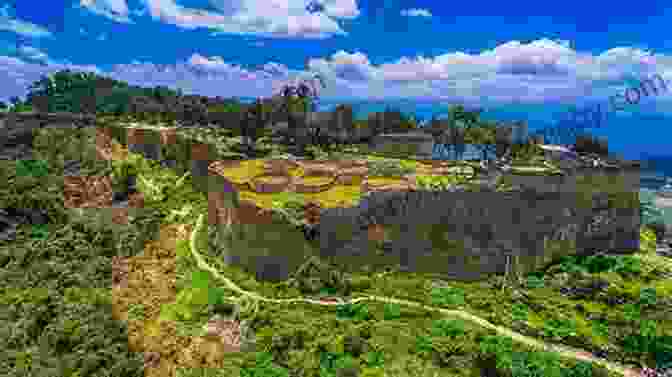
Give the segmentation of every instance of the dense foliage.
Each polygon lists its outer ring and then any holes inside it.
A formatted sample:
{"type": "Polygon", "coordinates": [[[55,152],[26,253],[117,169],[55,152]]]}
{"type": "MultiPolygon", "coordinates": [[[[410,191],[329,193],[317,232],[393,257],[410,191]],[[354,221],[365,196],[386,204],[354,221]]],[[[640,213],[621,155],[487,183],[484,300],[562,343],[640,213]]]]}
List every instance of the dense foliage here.
{"type": "Polygon", "coordinates": [[[111,303],[111,258],[116,255],[134,255],[156,228],[155,220],[142,215],[125,226],[113,227],[102,221],[98,223],[91,218],[95,211],[79,217],[71,217],[57,193],[62,190],[62,179],[57,167],[49,166],[52,170],[51,175],[38,177],[23,173],[28,167],[18,168],[15,162],[4,162],[0,168],[2,176],[9,179],[10,186],[3,189],[2,195],[8,206],[39,208],[47,210],[49,223],[39,229],[26,225],[20,229],[16,241],[0,243],[0,308],[0,347],[6,357],[0,360],[0,376],[142,376],[142,355],[129,351],[126,324],[112,318],[111,303]],[[22,170],[21,176],[16,176],[16,170],[22,170]]]}
{"type": "MultiPolygon", "coordinates": [[[[377,134],[407,132],[418,129],[418,120],[388,106],[383,112],[371,114],[366,121],[346,122],[352,128],[340,129],[340,122],[330,122],[328,127],[307,127],[306,114],[316,110],[317,88],[325,85],[319,75],[291,84],[286,84],[270,98],[260,99],[251,104],[244,104],[236,99],[183,94],[181,90],[174,90],[164,86],[151,87],[140,87],[92,73],[63,70],[48,76],[44,76],[31,85],[25,101],[14,98],[10,111],[29,111],[91,113],[114,116],[123,119],[165,123],[178,122],[183,125],[208,124],[230,130],[233,136],[242,136],[245,155],[254,154],[255,141],[262,136],[274,133],[297,154],[313,154],[305,148],[310,145],[318,146],[324,151],[335,145],[358,143],[370,143],[377,134]],[[279,122],[286,122],[288,129],[269,132],[270,126],[279,122]],[[354,133],[357,128],[366,132],[354,133]]],[[[422,130],[433,135],[436,142],[450,147],[461,153],[466,142],[483,148],[484,154],[487,149],[496,149],[499,156],[517,144],[511,137],[511,130],[522,124],[498,124],[480,119],[480,110],[467,109],[462,106],[453,106],[448,111],[448,118],[439,120],[435,118],[422,130]]],[[[344,119],[352,119],[352,106],[340,104],[335,110],[344,119]]]]}

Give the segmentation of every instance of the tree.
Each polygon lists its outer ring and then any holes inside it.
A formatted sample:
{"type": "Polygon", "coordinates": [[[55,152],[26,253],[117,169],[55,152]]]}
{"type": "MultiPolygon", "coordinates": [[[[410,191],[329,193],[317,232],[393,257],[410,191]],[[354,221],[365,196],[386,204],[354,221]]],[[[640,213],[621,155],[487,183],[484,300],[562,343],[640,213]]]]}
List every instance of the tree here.
{"type": "Polygon", "coordinates": [[[446,120],[437,121],[434,115],[430,127],[430,132],[437,143],[445,145],[450,145],[450,149],[455,151],[457,159],[461,159],[465,149],[466,136],[476,127],[481,123],[480,114],[482,110],[467,110],[461,105],[453,106],[448,109],[448,116],[446,120]]]}
{"type": "Polygon", "coordinates": [[[496,124],[491,122],[481,121],[478,127],[475,127],[471,129],[469,134],[469,138],[474,146],[479,149],[482,154],[482,159],[485,160],[487,159],[488,152],[491,152],[495,147],[495,134],[496,124]]]}
{"type": "Polygon", "coordinates": [[[260,99],[257,99],[253,105],[247,107],[243,113],[243,118],[241,124],[241,134],[245,146],[248,152],[252,152],[261,132],[268,122],[270,118],[270,112],[268,106],[263,103],[260,99]]]}
{"type": "Polygon", "coordinates": [[[497,158],[502,158],[510,154],[511,147],[513,143],[513,127],[510,125],[503,125],[496,128],[495,133],[495,142],[496,154],[497,158]]]}
{"type": "Polygon", "coordinates": [[[96,107],[96,94],[95,90],[97,81],[101,78],[91,73],[77,72],[65,69],[57,72],[49,76],[43,76],[28,87],[28,93],[26,97],[26,103],[37,107],[39,111],[54,112],[60,111],[75,112],[94,112],[96,107]]]}
{"type": "Polygon", "coordinates": [[[317,96],[317,91],[316,82],[324,88],[324,82],[319,74],[314,74],[312,78],[301,80],[297,85],[284,84],[279,93],[282,98],[281,104],[279,110],[285,114],[289,130],[289,134],[286,137],[286,143],[290,142],[289,138],[293,137],[297,147],[297,152],[301,154],[305,153],[306,142],[309,135],[306,129],[306,114],[312,109],[314,109],[314,101],[317,96]],[[299,134],[304,132],[304,136],[299,134]]]}

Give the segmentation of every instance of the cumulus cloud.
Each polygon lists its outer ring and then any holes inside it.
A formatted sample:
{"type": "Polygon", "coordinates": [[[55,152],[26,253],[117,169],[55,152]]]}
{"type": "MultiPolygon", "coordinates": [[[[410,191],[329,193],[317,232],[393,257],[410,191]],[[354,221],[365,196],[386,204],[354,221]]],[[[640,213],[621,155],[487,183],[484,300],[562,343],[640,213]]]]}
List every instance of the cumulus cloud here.
{"type": "Polygon", "coordinates": [[[213,35],[224,34],[249,34],[280,38],[299,38],[322,39],[335,35],[343,35],[348,34],[339,26],[337,19],[355,19],[360,13],[356,0],[315,0],[320,8],[320,12],[311,12],[309,8],[310,0],[209,0],[209,9],[192,8],[180,5],[174,0],[141,0],[144,6],[143,10],[129,10],[126,0],[80,0],[79,7],[121,23],[132,23],[129,13],[137,16],[147,14],[155,20],[186,29],[206,28],[213,30],[213,35]]]}
{"type": "Polygon", "coordinates": [[[187,7],[177,4],[175,0],[143,0],[148,13],[153,19],[187,29],[205,28],[213,30],[213,35],[224,34],[248,34],[280,38],[300,38],[323,39],[333,35],[346,35],[337,22],[337,19],[349,19],[357,17],[360,13],[355,0],[322,0],[320,4],[323,11],[317,12],[310,12],[307,8],[309,0],[210,0],[211,10],[207,10],[187,7]]]}
{"type": "Polygon", "coordinates": [[[129,9],[125,0],[80,0],[79,6],[93,13],[110,19],[111,20],[122,23],[130,23],[134,22],[129,17],[129,9]]]}
{"type": "Polygon", "coordinates": [[[19,57],[0,56],[0,99],[5,101],[14,96],[21,98],[25,97],[29,85],[38,80],[43,76],[51,74],[64,69],[102,74],[101,70],[94,66],[86,65],[78,65],[67,62],[57,62],[51,59],[43,52],[35,48],[28,46],[21,46],[19,49],[19,57]],[[29,60],[31,56],[37,60],[34,61],[29,60]]]}
{"type": "MultiPolygon", "coordinates": [[[[267,97],[275,93],[284,84],[319,72],[327,87],[320,90],[320,97],[326,100],[337,98],[360,99],[392,99],[399,98],[461,102],[466,104],[547,103],[571,102],[591,96],[601,101],[623,90],[621,78],[649,76],[656,72],[668,80],[672,80],[672,57],[631,48],[617,47],[596,55],[577,52],[567,42],[542,39],[528,43],[509,42],[476,54],[453,52],[432,57],[402,57],[396,60],[374,65],[364,52],[339,51],[329,56],[310,59],[302,70],[294,70],[276,62],[268,62],[257,67],[245,67],[216,56],[206,56],[196,53],[174,64],[160,65],[149,62],[133,62],[129,64],[118,64],[104,74],[132,84],[146,86],[162,85],[182,88],[185,92],[213,96],[267,97]]],[[[0,63],[1,79],[9,82],[8,88],[15,84],[12,80],[26,80],[35,76],[32,72],[45,70],[39,63],[47,62],[48,68],[73,65],[67,62],[55,63],[37,49],[22,47],[21,59],[4,57],[0,63]]],[[[671,99],[672,90],[655,97],[657,102],[671,99]]],[[[0,80],[0,87],[5,87],[5,82],[0,80]]]]}
{"type": "Polygon", "coordinates": [[[291,70],[279,63],[269,62],[255,69],[250,69],[226,62],[219,56],[205,56],[195,53],[184,61],[169,65],[157,65],[150,62],[135,62],[115,65],[107,74],[116,79],[122,80],[134,85],[149,86],[162,85],[182,88],[184,92],[209,96],[216,96],[229,97],[234,96],[255,97],[259,96],[264,97],[270,96],[279,82],[287,82],[303,72],[291,70]]]}
{"type": "Polygon", "coordinates": [[[359,96],[386,97],[420,97],[478,99],[495,99],[499,101],[525,101],[530,102],[563,101],[590,96],[596,99],[602,99],[623,88],[623,78],[647,76],[657,72],[672,79],[672,59],[633,48],[620,48],[608,50],[596,56],[577,52],[570,47],[568,42],[542,39],[525,44],[514,40],[478,54],[455,52],[428,58],[420,56],[415,58],[402,57],[396,61],[373,66],[364,53],[340,51],[327,58],[309,59],[308,68],[319,72],[327,79],[339,86],[339,92],[345,92],[350,89],[359,96]]]}
{"type": "Polygon", "coordinates": [[[29,61],[45,63],[49,63],[49,58],[47,54],[41,50],[31,46],[20,46],[17,51],[20,56],[29,61]]]}
{"type": "Polygon", "coordinates": [[[405,9],[401,11],[401,15],[403,16],[412,17],[425,17],[429,18],[433,16],[432,15],[430,11],[426,9],[410,8],[412,9],[405,9]]]}
{"type": "Polygon", "coordinates": [[[48,37],[52,36],[52,33],[44,27],[31,23],[17,19],[10,15],[10,8],[7,4],[0,7],[0,30],[9,31],[23,36],[37,38],[48,37]]]}

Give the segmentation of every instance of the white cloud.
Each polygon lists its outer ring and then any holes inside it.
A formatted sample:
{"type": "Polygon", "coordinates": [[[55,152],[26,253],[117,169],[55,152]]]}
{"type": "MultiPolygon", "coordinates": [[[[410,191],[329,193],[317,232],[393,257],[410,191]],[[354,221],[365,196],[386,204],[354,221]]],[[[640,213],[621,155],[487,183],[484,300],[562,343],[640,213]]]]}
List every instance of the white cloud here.
{"type": "Polygon", "coordinates": [[[86,65],[76,65],[66,62],[56,62],[52,60],[41,51],[35,48],[28,46],[23,46],[18,49],[20,51],[21,57],[0,56],[0,100],[7,101],[10,97],[15,96],[22,98],[26,95],[28,86],[39,79],[44,75],[48,75],[64,69],[69,69],[77,71],[83,71],[101,74],[101,70],[94,66],[86,65]],[[38,61],[31,61],[27,55],[32,55],[38,61]]]}
{"type": "Polygon", "coordinates": [[[49,58],[47,54],[41,50],[31,46],[20,46],[17,51],[22,57],[31,61],[37,62],[41,62],[45,63],[49,62],[49,58]]]}
{"type": "Polygon", "coordinates": [[[140,10],[129,10],[126,0],[80,0],[79,7],[118,22],[131,23],[130,14],[138,16],[146,14],[158,21],[186,29],[206,28],[213,30],[213,35],[224,34],[249,34],[280,38],[303,38],[322,39],[334,35],[343,35],[347,34],[338,24],[337,19],[352,19],[360,14],[356,0],[321,0],[320,3],[324,8],[322,12],[312,13],[307,10],[308,0],[210,0],[211,10],[186,7],[178,4],[175,0],[142,0],[144,8],[140,10]]]}
{"type": "Polygon", "coordinates": [[[110,19],[117,22],[124,23],[130,23],[134,22],[129,17],[129,10],[125,0],[80,0],[79,6],[93,13],[110,19]]]}
{"type": "Polygon", "coordinates": [[[423,9],[413,8],[411,9],[406,9],[401,11],[401,15],[403,16],[412,17],[432,17],[432,15],[430,11],[426,9],[423,9]]]}
{"type": "Polygon", "coordinates": [[[337,24],[337,19],[349,19],[357,17],[360,13],[355,0],[324,0],[320,3],[324,6],[324,12],[312,13],[305,9],[309,1],[305,0],[210,0],[210,4],[216,11],[205,10],[185,7],[177,4],[175,0],[143,0],[149,14],[153,19],[187,29],[206,28],[213,30],[213,35],[224,34],[247,34],[281,38],[303,38],[322,39],[334,35],[343,35],[348,34],[337,24]]]}
{"type": "MultiPolygon", "coordinates": [[[[649,76],[656,72],[668,80],[672,80],[672,56],[653,54],[633,48],[615,48],[596,55],[577,52],[566,42],[542,39],[529,43],[509,42],[476,54],[453,52],[431,57],[402,57],[396,60],[374,65],[365,53],[339,51],[327,57],[309,59],[304,70],[295,70],[276,62],[269,62],[253,68],[241,66],[217,56],[207,56],[195,53],[184,60],[170,65],[159,65],[148,62],[134,62],[130,64],[118,64],[105,74],[136,85],[151,86],[155,85],[180,86],[185,92],[213,96],[270,96],[284,83],[306,76],[311,72],[321,73],[327,87],[319,91],[323,99],[338,98],[374,99],[411,98],[476,103],[502,104],[509,103],[555,103],[579,100],[591,96],[601,101],[623,90],[623,77],[649,76]]],[[[5,96],[4,88],[14,88],[16,77],[29,81],[35,76],[34,71],[43,72],[46,68],[40,65],[46,63],[48,68],[73,65],[67,62],[55,63],[41,51],[35,48],[21,47],[23,60],[6,57],[0,62],[0,89],[0,96],[5,96]]],[[[672,89],[656,97],[655,102],[660,103],[672,99],[672,89]]]]}
{"type": "Polygon", "coordinates": [[[10,14],[9,9],[9,5],[0,6],[0,30],[10,31],[23,36],[38,38],[52,36],[52,33],[44,27],[31,23],[13,18],[10,14]]]}

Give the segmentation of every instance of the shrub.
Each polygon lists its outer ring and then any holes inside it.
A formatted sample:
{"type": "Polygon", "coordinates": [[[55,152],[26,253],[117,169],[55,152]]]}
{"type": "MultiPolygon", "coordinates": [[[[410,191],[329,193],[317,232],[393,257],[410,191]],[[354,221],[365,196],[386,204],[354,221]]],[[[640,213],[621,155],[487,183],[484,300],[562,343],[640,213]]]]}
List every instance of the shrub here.
{"type": "Polygon", "coordinates": [[[513,354],[511,371],[513,376],[528,377],[534,377],[538,376],[549,377],[561,377],[562,374],[558,357],[556,354],[548,352],[517,352],[513,354]]]}
{"type": "Polygon", "coordinates": [[[514,320],[525,321],[527,320],[528,316],[528,312],[529,310],[527,306],[523,304],[519,303],[515,303],[512,308],[512,315],[514,320]]]}
{"type": "Polygon", "coordinates": [[[373,368],[382,367],[384,363],[384,356],[382,352],[378,351],[367,352],[365,359],[365,362],[368,367],[373,368]]]}
{"type": "Polygon", "coordinates": [[[464,335],[465,331],[464,326],[464,322],[461,320],[448,320],[443,319],[434,321],[431,333],[433,337],[450,337],[452,338],[464,335]]]}
{"type": "Polygon", "coordinates": [[[479,349],[481,358],[488,360],[491,357],[495,357],[497,369],[502,370],[510,369],[512,366],[512,339],[507,337],[497,336],[485,336],[479,343],[479,349]]]}
{"type": "Polygon", "coordinates": [[[359,303],[353,304],[350,303],[346,304],[337,306],[337,317],[345,319],[352,319],[360,321],[364,321],[372,318],[367,305],[363,303],[359,303]]]}
{"type": "Polygon", "coordinates": [[[640,292],[640,294],[639,301],[641,305],[646,306],[651,305],[655,305],[655,304],[657,300],[655,287],[646,287],[648,288],[643,288],[640,292]]]}
{"type": "Polygon", "coordinates": [[[656,235],[656,240],[661,240],[665,237],[666,231],[666,224],[661,220],[656,220],[646,224],[656,235]]]}
{"type": "Polygon", "coordinates": [[[415,348],[416,353],[422,356],[430,355],[433,349],[431,338],[428,336],[423,335],[419,335],[416,339],[415,348]]]}
{"type": "Polygon", "coordinates": [[[384,319],[386,320],[390,320],[397,319],[401,317],[401,308],[399,304],[393,303],[386,303],[384,307],[384,319]]]}
{"type": "Polygon", "coordinates": [[[563,369],[563,377],[593,377],[593,372],[592,365],[588,362],[583,361],[579,361],[574,365],[570,368],[563,369]]]}
{"type": "Polygon", "coordinates": [[[368,162],[369,170],[369,175],[372,176],[393,177],[406,175],[407,174],[411,174],[415,172],[415,168],[411,166],[402,164],[398,161],[394,160],[380,159],[373,159],[368,162]]]}
{"type": "Polygon", "coordinates": [[[431,290],[431,297],[432,305],[438,306],[459,305],[463,305],[465,301],[464,298],[464,292],[462,289],[450,287],[438,287],[431,290]]]}
{"type": "Polygon", "coordinates": [[[16,163],[16,176],[22,176],[43,177],[49,175],[49,166],[47,161],[43,160],[18,160],[16,163]]]}
{"type": "Polygon", "coordinates": [[[278,366],[273,364],[273,358],[271,354],[264,352],[256,353],[256,358],[254,364],[251,366],[245,366],[241,368],[240,375],[242,377],[289,377],[289,373],[287,369],[278,366]]]}
{"type": "Polygon", "coordinates": [[[617,262],[613,269],[616,272],[624,276],[631,276],[640,274],[642,270],[641,267],[641,261],[633,256],[626,256],[617,258],[617,262]]]}
{"type": "Polygon", "coordinates": [[[573,320],[559,319],[552,319],[544,323],[543,332],[544,336],[550,337],[556,339],[560,339],[572,336],[577,336],[576,324],[573,320]]]}
{"type": "Polygon", "coordinates": [[[433,191],[438,191],[447,190],[451,187],[455,180],[447,176],[425,176],[421,175],[416,177],[416,181],[419,189],[433,191]]]}
{"type": "Polygon", "coordinates": [[[528,290],[529,289],[540,288],[544,287],[544,281],[543,276],[532,275],[528,275],[526,281],[528,290]]]}

